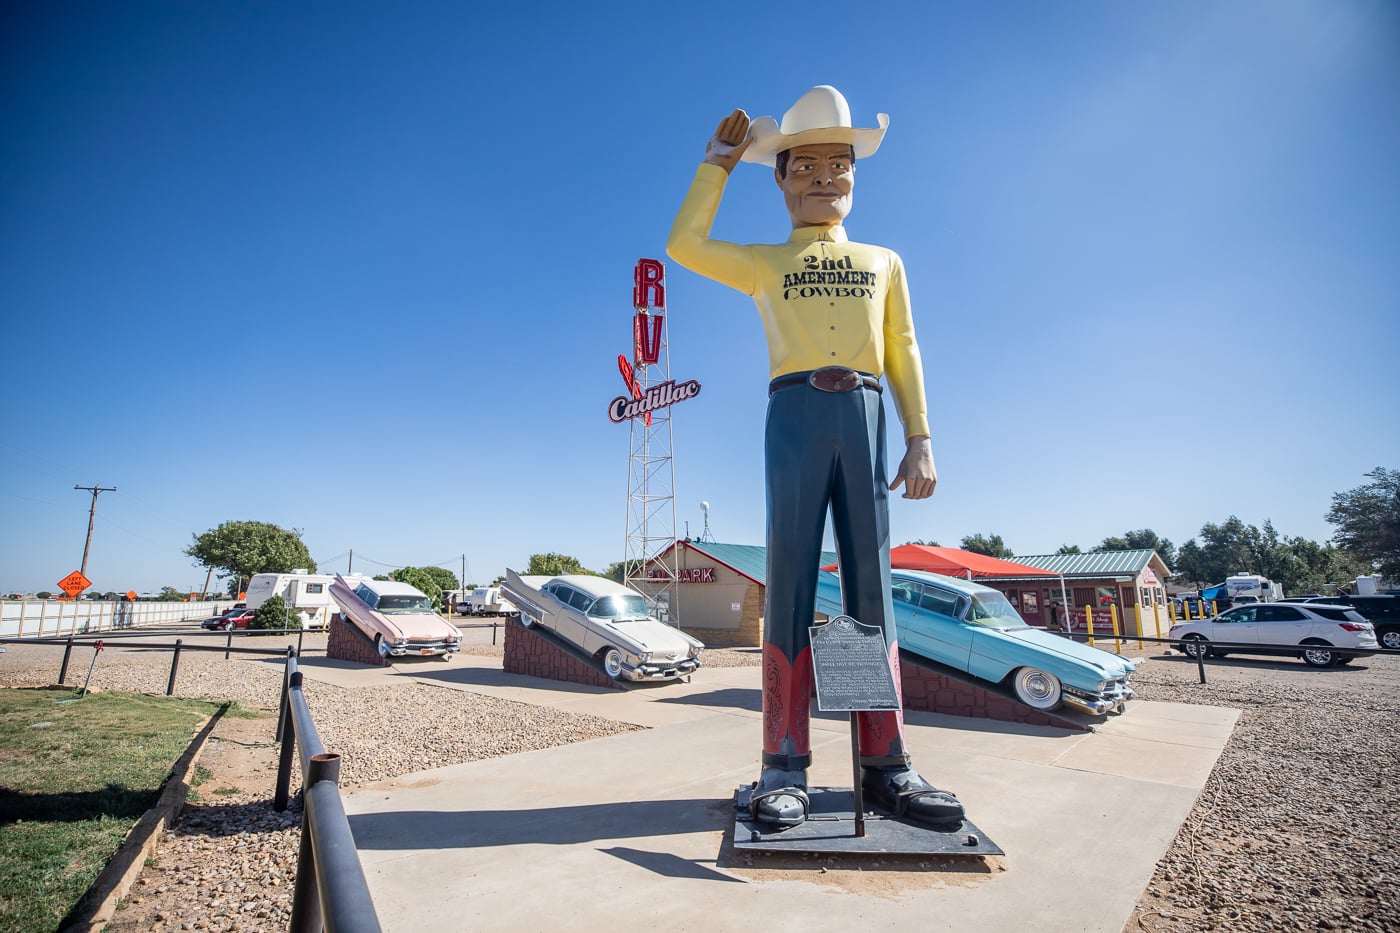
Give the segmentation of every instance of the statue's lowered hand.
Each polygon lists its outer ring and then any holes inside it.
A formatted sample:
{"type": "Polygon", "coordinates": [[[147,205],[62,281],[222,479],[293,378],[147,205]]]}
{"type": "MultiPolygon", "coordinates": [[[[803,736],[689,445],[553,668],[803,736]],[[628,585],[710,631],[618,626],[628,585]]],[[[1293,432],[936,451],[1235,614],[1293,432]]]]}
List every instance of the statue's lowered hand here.
{"type": "Polygon", "coordinates": [[[902,459],[894,479],[889,486],[892,492],[902,485],[905,489],[902,498],[911,499],[924,499],[932,495],[937,483],[937,475],[929,437],[921,434],[908,438],[906,454],[902,459]]]}

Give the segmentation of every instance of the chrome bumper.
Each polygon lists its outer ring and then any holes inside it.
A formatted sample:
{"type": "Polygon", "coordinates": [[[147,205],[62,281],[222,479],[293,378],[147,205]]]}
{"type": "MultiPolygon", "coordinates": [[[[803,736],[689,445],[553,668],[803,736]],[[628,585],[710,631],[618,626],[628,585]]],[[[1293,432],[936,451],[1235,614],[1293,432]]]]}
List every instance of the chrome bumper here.
{"type": "Polygon", "coordinates": [[[672,679],[689,674],[700,667],[700,660],[693,658],[661,664],[652,662],[644,663],[636,667],[624,668],[622,676],[626,679],[636,682],[658,680],[672,679]]]}
{"type": "Polygon", "coordinates": [[[1103,715],[1123,708],[1127,701],[1135,697],[1135,692],[1124,683],[1102,694],[1091,695],[1075,694],[1066,688],[1062,694],[1062,701],[1067,705],[1093,715],[1103,715]]]}

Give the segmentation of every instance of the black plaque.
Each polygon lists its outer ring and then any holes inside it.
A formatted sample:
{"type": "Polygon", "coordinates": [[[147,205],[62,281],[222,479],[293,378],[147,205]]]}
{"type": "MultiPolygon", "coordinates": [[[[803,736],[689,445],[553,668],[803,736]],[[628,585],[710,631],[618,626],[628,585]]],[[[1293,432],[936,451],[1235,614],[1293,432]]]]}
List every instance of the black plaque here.
{"type": "Polygon", "coordinates": [[[822,711],[864,711],[901,709],[901,705],[890,664],[887,647],[881,628],[862,624],[848,616],[843,615],[809,628],[818,708],[822,711]]]}

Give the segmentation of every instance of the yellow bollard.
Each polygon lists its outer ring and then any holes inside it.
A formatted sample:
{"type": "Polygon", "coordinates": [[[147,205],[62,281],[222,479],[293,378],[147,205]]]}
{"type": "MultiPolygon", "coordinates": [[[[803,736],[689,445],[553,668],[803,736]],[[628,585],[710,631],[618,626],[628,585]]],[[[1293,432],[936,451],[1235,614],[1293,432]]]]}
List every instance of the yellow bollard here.
{"type": "MultiPolygon", "coordinates": [[[[1216,600],[1211,600],[1211,615],[1214,616],[1219,614],[1219,611],[1216,600]]],[[[1204,619],[1204,609],[1202,609],[1202,619],[1204,619]]]]}
{"type": "Polygon", "coordinates": [[[1120,631],[1119,622],[1116,604],[1110,603],[1110,609],[1111,623],[1114,639],[1114,654],[1121,654],[1120,631]]]}
{"type": "Polygon", "coordinates": [[[1162,635],[1160,627],[1160,616],[1159,605],[1154,603],[1154,617],[1156,636],[1159,641],[1162,639],[1162,635]]]}
{"type": "Polygon", "coordinates": [[[1092,612],[1092,605],[1086,604],[1085,610],[1086,616],[1086,627],[1088,635],[1088,645],[1095,646],[1093,617],[1092,612]]]}
{"type": "Polygon", "coordinates": [[[1143,623],[1141,608],[1140,604],[1135,604],[1134,608],[1135,612],[1135,617],[1138,639],[1138,647],[1140,651],[1144,650],[1144,644],[1142,638],[1142,621],[1143,623]]]}
{"type": "MultiPolygon", "coordinates": [[[[1168,612],[1171,625],[1176,625],[1175,602],[1168,602],[1168,612]]],[[[1159,638],[1160,636],[1160,629],[1159,631],[1159,638]]]]}

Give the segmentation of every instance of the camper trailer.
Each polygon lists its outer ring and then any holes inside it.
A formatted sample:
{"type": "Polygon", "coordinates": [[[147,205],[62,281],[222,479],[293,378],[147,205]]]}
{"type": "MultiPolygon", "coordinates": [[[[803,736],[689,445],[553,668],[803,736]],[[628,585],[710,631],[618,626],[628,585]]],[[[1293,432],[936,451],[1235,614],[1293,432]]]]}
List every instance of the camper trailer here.
{"type": "Polygon", "coordinates": [[[329,584],[335,580],[333,575],[310,574],[303,571],[294,571],[290,573],[267,573],[254,575],[248,585],[246,599],[248,609],[255,610],[272,596],[281,596],[290,608],[289,627],[295,628],[298,624],[307,629],[327,629],[331,616],[339,610],[329,594],[329,584]]]}
{"type": "Polygon", "coordinates": [[[1225,587],[1232,605],[1241,602],[1271,602],[1283,599],[1282,586],[1258,574],[1241,573],[1227,577],[1225,587]],[[1253,599],[1242,599],[1242,597],[1253,597],[1253,599]]]}
{"type": "Polygon", "coordinates": [[[466,601],[466,605],[459,604],[458,609],[465,614],[476,615],[495,615],[514,616],[519,614],[518,609],[502,593],[500,587],[479,587],[472,590],[466,601]]]}

